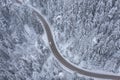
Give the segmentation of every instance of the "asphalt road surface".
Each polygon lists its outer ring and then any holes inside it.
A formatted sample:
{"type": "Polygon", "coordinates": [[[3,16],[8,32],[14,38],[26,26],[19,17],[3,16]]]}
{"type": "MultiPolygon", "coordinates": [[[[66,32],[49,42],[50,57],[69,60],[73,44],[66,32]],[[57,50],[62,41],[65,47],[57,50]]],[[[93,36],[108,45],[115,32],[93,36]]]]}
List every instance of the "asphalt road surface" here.
{"type": "Polygon", "coordinates": [[[39,17],[40,21],[41,22],[46,33],[48,39],[49,45],[53,54],[59,62],[63,64],[63,65],[71,70],[80,74],[85,75],[91,77],[99,78],[108,79],[120,80],[120,76],[116,75],[108,74],[96,73],[88,71],[86,71],[82,69],[78,68],[67,61],[62,57],[56,47],[55,42],[54,42],[52,33],[50,29],[50,27],[47,22],[41,14],[34,8],[32,8],[33,10],[33,16],[35,14],[39,17]]]}

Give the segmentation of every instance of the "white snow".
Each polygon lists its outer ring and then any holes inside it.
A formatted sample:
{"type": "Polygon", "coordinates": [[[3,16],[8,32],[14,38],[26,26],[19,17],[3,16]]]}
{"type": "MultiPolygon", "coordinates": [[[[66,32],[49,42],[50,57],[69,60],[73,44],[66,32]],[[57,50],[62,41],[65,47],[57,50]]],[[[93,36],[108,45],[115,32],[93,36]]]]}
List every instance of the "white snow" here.
{"type": "Polygon", "coordinates": [[[97,44],[97,38],[95,36],[93,39],[94,44],[97,44]]]}
{"type": "Polygon", "coordinates": [[[88,66],[87,65],[86,61],[81,61],[80,66],[84,68],[84,67],[88,66]]]}
{"type": "Polygon", "coordinates": [[[60,78],[63,78],[64,77],[64,73],[62,72],[60,72],[59,75],[60,78]]]}
{"type": "Polygon", "coordinates": [[[21,3],[25,3],[25,4],[29,2],[29,0],[16,0],[21,3]]]}
{"type": "Polygon", "coordinates": [[[26,32],[30,33],[31,31],[28,25],[26,24],[25,23],[24,27],[26,31],[26,32]]]}
{"type": "Polygon", "coordinates": [[[42,38],[44,41],[46,46],[48,46],[48,41],[46,33],[45,32],[42,36],[42,38]]]}
{"type": "MultiPolygon", "coordinates": [[[[109,73],[109,72],[105,72],[100,70],[87,70],[82,68],[82,66],[81,67],[78,67],[77,65],[76,67],[80,68],[86,71],[93,72],[93,73],[100,73],[100,74],[103,74],[104,73],[104,74],[110,74],[111,75],[112,74],[112,75],[116,75],[117,74],[109,73]]],[[[47,38],[45,38],[45,35],[43,36],[43,40],[45,40],[46,41],[46,46],[48,44],[47,38]]],[[[61,48],[64,47],[63,49],[66,49],[67,46],[69,46],[69,44],[68,44],[64,46],[63,45],[61,45],[61,48]]],[[[94,43],[97,43],[97,41],[95,37],[93,40],[94,43]]],[[[30,6],[31,8],[33,8],[35,11],[39,12],[39,11],[30,6]]],[[[85,65],[85,62],[82,62],[81,65],[83,65],[84,66],[85,65]]],[[[63,74],[61,73],[58,75],[63,76],[63,74]]],[[[29,29],[26,28],[26,30],[29,32],[29,29]]],[[[71,63],[71,64],[75,66],[74,64],[71,63]]],[[[67,60],[70,63],[70,61],[67,60]]],[[[59,50],[59,48],[57,48],[59,50]]],[[[56,47],[58,47],[56,46],[56,47]]],[[[58,18],[59,18],[59,17],[58,18]]],[[[55,38],[54,38],[55,39],[55,38]]],[[[55,40],[54,40],[55,41],[55,40]]],[[[77,58],[76,58],[77,59],[77,58]]]]}
{"type": "Polygon", "coordinates": [[[62,22],[62,17],[63,16],[59,15],[55,17],[54,20],[56,22],[58,23],[56,24],[61,24],[62,22]]]}

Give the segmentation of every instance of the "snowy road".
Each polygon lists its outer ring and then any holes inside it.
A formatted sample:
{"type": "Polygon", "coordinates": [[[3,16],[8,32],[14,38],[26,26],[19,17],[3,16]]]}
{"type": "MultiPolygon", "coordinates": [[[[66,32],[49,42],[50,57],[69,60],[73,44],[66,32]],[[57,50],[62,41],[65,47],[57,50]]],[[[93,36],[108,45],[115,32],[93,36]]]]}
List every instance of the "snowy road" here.
{"type": "Polygon", "coordinates": [[[33,9],[33,15],[36,14],[37,14],[38,18],[39,16],[40,22],[41,22],[43,26],[45,31],[46,31],[46,36],[47,34],[48,41],[50,44],[49,45],[51,49],[51,50],[53,53],[53,54],[59,62],[63,64],[63,65],[71,70],[80,74],[92,77],[101,78],[105,79],[109,79],[120,80],[120,76],[116,75],[108,74],[103,73],[105,74],[97,73],[96,73],[88,71],[78,68],[67,61],[62,57],[56,47],[55,42],[54,42],[52,33],[50,29],[50,27],[47,22],[39,12],[34,8],[28,5],[29,7],[33,9]]]}
{"type": "Polygon", "coordinates": [[[55,42],[54,42],[52,33],[50,29],[50,27],[47,22],[43,17],[44,16],[42,16],[35,10],[32,12],[35,14],[37,14],[41,21],[46,32],[48,40],[51,44],[49,44],[50,47],[55,57],[66,67],[72,70],[73,71],[78,72],[80,74],[92,77],[102,78],[107,79],[120,79],[120,76],[105,74],[94,73],[87,71],[86,71],[76,67],[64,59],[60,54],[57,49],[55,45],[55,42]]]}

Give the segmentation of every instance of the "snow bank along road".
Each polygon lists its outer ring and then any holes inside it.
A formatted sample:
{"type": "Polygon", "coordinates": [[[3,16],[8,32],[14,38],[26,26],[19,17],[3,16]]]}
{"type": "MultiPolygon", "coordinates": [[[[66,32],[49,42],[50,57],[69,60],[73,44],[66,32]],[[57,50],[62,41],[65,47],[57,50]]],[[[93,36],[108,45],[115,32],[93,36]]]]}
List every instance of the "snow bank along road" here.
{"type": "Polygon", "coordinates": [[[50,47],[52,52],[53,52],[53,54],[59,62],[63,64],[63,65],[71,70],[80,74],[92,77],[101,78],[105,79],[109,79],[120,80],[120,76],[116,75],[108,74],[102,73],[104,74],[91,72],[90,71],[86,71],[82,69],[78,68],[67,61],[62,57],[56,47],[55,42],[54,42],[52,33],[50,29],[50,27],[47,22],[39,12],[34,8],[28,5],[28,7],[32,8],[33,10],[33,15],[36,14],[40,20],[40,21],[42,24],[47,36],[49,44],[50,47]]]}

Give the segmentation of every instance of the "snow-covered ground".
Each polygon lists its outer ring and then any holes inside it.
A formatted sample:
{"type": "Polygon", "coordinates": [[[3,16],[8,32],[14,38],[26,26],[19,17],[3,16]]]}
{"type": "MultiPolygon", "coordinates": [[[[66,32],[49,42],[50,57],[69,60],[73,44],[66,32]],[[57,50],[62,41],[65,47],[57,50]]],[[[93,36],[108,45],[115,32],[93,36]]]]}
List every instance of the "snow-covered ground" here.
{"type": "MultiPolygon", "coordinates": [[[[112,0],[107,2],[101,1],[97,1],[99,2],[92,0],[87,2],[81,1],[79,4],[79,1],[74,1],[72,2],[72,0],[66,3],[65,1],[55,1],[58,2],[58,5],[54,5],[55,9],[51,8],[53,11],[57,9],[60,9],[60,11],[54,12],[53,21],[55,24],[51,25],[54,26],[53,32],[55,36],[54,37],[55,40],[57,44],[58,48],[63,56],[71,62],[80,67],[82,66],[83,68],[94,71],[102,71],[105,73],[114,73],[119,75],[119,66],[120,68],[119,62],[119,58],[117,55],[115,58],[115,54],[119,55],[119,41],[120,35],[119,30],[119,25],[118,25],[120,22],[118,18],[117,19],[119,8],[118,1],[112,2],[112,0]],[[107,4],[107,7],[105,8],[105,5],[103,4],[107,4]],[[88,9],[88,6],[92,6],[90,7],[88,9]],[[82,65],[83,63],[84,61],[84,65],[82,65]],[[96,9],[94,10],[93,8],[95,8],[96,9]],[[105,12],[103,10],[105,9],[105,12]],[[84,11],[85,9],[86,11],[86,12],[84,11]],[[98,11],[94,11],[97,10],[99,11],[97,12],[98,11]],[[112,18],[110,16],[111,14],[112,18]],[[60,4],[63,3],[65,4],[60,4]],[[62,5],[63,7],[60,6],[62,5]],[[96,6],[98,7],[94,7],[95,6],[96,6]]],[[[49,6],[49,1],[48,4],[49,6]]]]}
{"type": "Polygon", "coordinates": [[[57,47],[61,54],[66,60],[79,67],[90,71],[103,73],[116,74],[120,74],[120,54],[119,56],[120,50],[120,30],[119,26],[120,22],[119,17],[119,13],[120,9],[119,0],[17,0],[25,4],[17,4],[15,0],[0,0],[0,80],[57,80],[98,80],[100,79],[94,78],[90,78],[86,76],[80,75],[76,73],[70,73],[68,69],[66,68],[54,57],[49,49],[49,47],[46,35],[42,26],[35,16],[32,15],[31,10],[27,5],[33,6],[34,8],[42,13],[51,26],[52,33],[57,47]]]}

